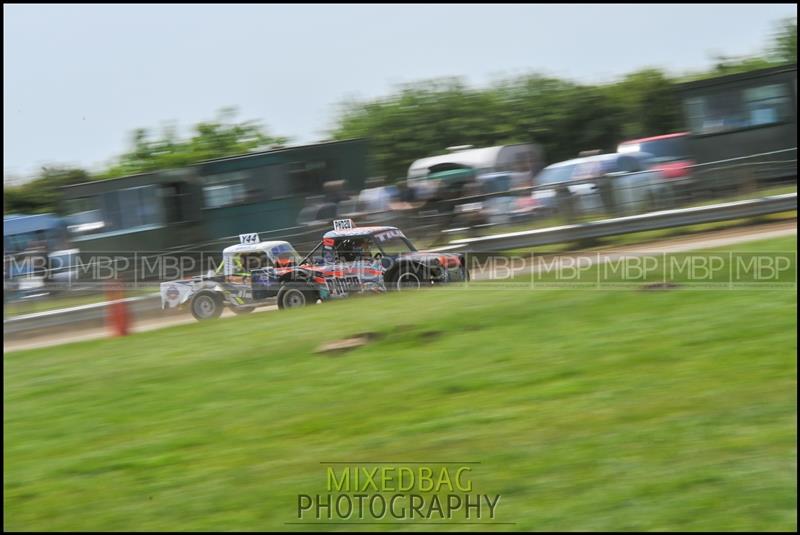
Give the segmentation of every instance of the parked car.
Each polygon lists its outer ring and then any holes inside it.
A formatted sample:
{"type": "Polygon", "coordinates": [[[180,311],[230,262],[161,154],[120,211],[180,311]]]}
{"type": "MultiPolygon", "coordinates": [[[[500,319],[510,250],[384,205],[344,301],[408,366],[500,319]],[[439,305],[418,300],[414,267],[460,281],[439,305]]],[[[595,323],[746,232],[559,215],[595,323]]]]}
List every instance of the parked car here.
{"type": "Polygon", "coordinates": [[[587,214],[603,212],[620,215],[644,212],[671,207],[673,200],[672,187],[660,171],[649,168],[650,154],[638,152],[602,154],[573,159],[548,166],[535,178],[534,183],[537,189],[531,194],[539,206],[554,211],[563,211],[566,200],[575,201],[571,204],[576,213],[587,214]]]}
{"type": "Polygon", "coordinates": [[[536,144],[515,144],[511,145],[476,148],[469,145],[448,147],[448,153],[419,159],[413,162],[408,170],[407,179],[408,186],[415,191],[416,199],[425,200],[432,198],[457,198],[464,185],[476,182],[485,182],[484,178],[502,176],[508,179],[506,189],[528,184],[532,176],[543,168],[542,148],[536,144]]]}
{"type": "Polygon", "coordinates": [[[651,155],[647,164],[649,168],[660,171],[664,179],[671,182],[676,197],[681,200],[689,200],[693,192],[695,162],[689,155],[688,139],[690,134],[686,132],[675,133],[625,141],[619,145],[617,151],[621,153],[645,153],[651,155]]]}

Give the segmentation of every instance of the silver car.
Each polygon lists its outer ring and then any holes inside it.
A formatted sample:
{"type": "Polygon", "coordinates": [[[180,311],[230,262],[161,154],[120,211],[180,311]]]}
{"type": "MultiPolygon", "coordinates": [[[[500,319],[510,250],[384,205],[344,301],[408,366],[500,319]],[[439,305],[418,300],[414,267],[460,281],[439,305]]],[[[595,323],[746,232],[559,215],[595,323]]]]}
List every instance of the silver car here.
{"type": "Polygon", "coordinates": [[[535,179],[534,184],[537,188],[532,195],[540,206],[557,211],[566,195],[572,199],[577,212],[587,214],[604,212],[619,215],[632,214],[667,208],[671,206],[673,195],[671,185],[658,170],[649,169],[648,161],[652,158],[648,153],[629,152],[594,155],[561,162],[546,167],[535,179]]]}

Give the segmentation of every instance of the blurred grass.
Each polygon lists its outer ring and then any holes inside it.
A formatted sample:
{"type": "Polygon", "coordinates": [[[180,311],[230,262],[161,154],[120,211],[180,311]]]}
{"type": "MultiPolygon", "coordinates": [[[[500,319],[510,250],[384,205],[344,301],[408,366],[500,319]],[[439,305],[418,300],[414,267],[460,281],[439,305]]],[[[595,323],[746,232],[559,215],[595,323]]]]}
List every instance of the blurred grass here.
{"type": "MultiPolygon", "coordinates": [[[[448,289],[343,301],[303,310],[224,319],[212,324],[193,324],[126,337],[4,355],[4,528],[8,530],[287,530],[295,517],[297,493],[325,493],[324,461],[395,460],[481,461],[472,472],[476,491],[502,495],[497,521],[517,523],[496,530],[796,530],[796,291],[510,291],[477,284],[462,290],[448,289]],[[367,331],[383,333],[386,337],[336,359],[311,353],[320,343],[367,331]]],[[[795,250],[794,238],[737,245],[735,251],[795,250]]],[[[338,529],[399,529],[395,526],[347,526],[338,529]]],[[[438,528],[466,530],[476,526],[450,525],[438,528]]]]}

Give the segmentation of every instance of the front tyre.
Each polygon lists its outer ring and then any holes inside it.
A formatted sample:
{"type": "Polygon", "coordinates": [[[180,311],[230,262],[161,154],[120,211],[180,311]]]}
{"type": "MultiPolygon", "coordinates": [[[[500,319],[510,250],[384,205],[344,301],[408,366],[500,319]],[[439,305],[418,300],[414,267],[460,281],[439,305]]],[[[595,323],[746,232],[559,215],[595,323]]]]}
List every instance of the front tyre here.
{"type": "Polygon", "coordinates": [[[223,311],[223,305],[221,297],[210,292],[203,292],[198,294],[192,299],[190,307],[193,317],[199,321],[205,321],[219,318],[223,311]]]}
{"type": "Polygon", "coordinates": [[[282,286],[277,295],[277,300],[278,308],[282,310],[284,309],[299,308],[316,303],[316,294],[311,290],[291,285],[282,286]]]}

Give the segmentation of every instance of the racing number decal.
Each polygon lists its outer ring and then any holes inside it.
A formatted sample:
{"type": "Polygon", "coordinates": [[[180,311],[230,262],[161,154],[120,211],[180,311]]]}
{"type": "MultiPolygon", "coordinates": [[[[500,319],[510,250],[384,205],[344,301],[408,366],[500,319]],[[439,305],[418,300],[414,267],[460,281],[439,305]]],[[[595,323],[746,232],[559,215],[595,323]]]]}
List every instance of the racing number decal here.
{"type": "Polygon", "coordinates": [[[249,233],[247,234],[240,234],[239,236],[240,240],[240,244],[255,244],[260,243],[260,239],[258,233],[249,233]]]}
{"type": "Polygon", "coordinates": [[[331,277],[326,277],[326,283],[332,295],[341,295],[350,292],[357,292],[361,290],[361,280],[356,276],[348,276],[339,278],[331,277]]]}

